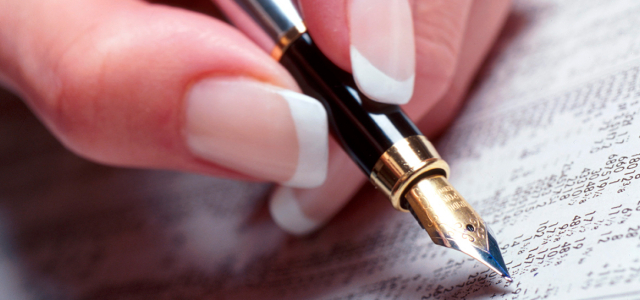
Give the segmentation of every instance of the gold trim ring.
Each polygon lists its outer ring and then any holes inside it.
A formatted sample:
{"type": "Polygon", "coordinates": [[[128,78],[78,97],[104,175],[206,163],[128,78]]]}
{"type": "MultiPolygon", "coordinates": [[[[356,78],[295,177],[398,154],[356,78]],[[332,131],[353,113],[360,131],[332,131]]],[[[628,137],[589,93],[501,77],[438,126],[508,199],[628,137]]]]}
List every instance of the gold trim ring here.
{"type": "Polygon", "coordinates": [[[370,179],[374,185],[384,193],[390,200],[393,207],[400,211],[407,212],[407,209],[402,206],[402,197],[415,180],[427,172],[437,170],[442,172],[445,177],[448,177],[450,171],[447,163],[441,159],[434,146],[422,135],[417,135],[408,137],[401,141],[397,142],[382,155],[376,163],[370,175],[370,179]]]}
{"type": "Polygon", "coordinates": [[[290,28],[289,30],[282,34],[274,48],[271,52],[271,55],[275,60],[279,61],[282,56],[287,49],[290,45],[290,44],[307,31],[307,29],[303,22],[290,28]]]}

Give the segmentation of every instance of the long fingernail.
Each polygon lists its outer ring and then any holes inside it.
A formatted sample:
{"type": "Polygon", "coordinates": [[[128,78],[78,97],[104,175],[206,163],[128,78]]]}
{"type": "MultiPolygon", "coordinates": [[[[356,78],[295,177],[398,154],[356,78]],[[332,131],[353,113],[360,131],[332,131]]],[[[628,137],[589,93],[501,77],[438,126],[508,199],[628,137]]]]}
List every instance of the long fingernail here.
{"type": "Polygon", "coordinates": [[[286,187],[278,187],[272,195],[269,204],[269,210],[274,220],[281,228],[290,233],[298,235],[309,233],[320,227],[322,223],[308,217],[302,210],[299,202],[295,194],[293,189],[286,187]]]}
{"type": "Polygon", "coordinates": [[[415,77],[415,47],[413,25],[410,5],[408,0],[351,0],[348,11],[350,31],[350,52],[353,75],[360,90],[366,95],[376,101],[393,104],[403,104],[408,102],[412,96],[415,77]]]}
{"type": "Polygon", "coordinates": [[[186,115],[185,134],[188,147],[196,156],[234,170],[259,178],[278,182],[288,186],[299,187],[314,187],[322,184],[326,176],[328,151],[328,129],[326,111],[318,101],[305,95],[249,79],[227,78],[213,78],[200,81],[192,86],[186,97],[186,115]]]}

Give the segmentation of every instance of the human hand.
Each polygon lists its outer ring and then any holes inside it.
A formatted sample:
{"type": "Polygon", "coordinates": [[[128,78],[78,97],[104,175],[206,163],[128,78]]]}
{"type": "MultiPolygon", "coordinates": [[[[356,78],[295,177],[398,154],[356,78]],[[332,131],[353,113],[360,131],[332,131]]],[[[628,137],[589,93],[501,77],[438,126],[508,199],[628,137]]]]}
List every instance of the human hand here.
{"type": "MultiPolygon", "coordinates": [[[[280,65],[234,28],[216,19],[177,8],[130,0],[68,0],[62,1],[0,0],[0,82],[20,95],[43,122],[64,145],[79,155],[98,162],[119,166],[178,170],[232,178],[269,180],[289,185],[278,187],[272,198],[271,210],[280,226],[294,233],[310,232],[330,218],[349,200],[366,179],[334,141],[328,139],[324,109],[314,100],[300,94],[296,82],[280,65]],[[329,147],[329,161],[317,160],[304,163],[313,166],[306,172],[298,172],[300,149],[325,150],[329,147]],[[300,145],[296,131],[301,126],[314,129],[307,144],[300,145]],[[292,106],[304,107],[313,114],[296,113],[292,106]],[[321,184],[328,170],[328,180],[315,189],[303,189],[321,184]]],[[[456,1],[412,0],[415,34],[415,91],[405,110],[428,136],[438,132],[454,114],[474,72],[491,44],[507,12],[508,1],[456,1]]],[[[347,12],[346,0],[300,0],[301,6],[311,34],[324,52],[340,67],[351,71],[348,20],[359,18],[347,12]]],[[[376,62],[375,56],[390,52],[368,53],[366,43],[377,43],[365,37],[362,55],[391,76],[407,77],[407,68],[393,70],[394,62],[376,62]]],[[[351,0],[356,3],[370,0],[351,0]]]]}

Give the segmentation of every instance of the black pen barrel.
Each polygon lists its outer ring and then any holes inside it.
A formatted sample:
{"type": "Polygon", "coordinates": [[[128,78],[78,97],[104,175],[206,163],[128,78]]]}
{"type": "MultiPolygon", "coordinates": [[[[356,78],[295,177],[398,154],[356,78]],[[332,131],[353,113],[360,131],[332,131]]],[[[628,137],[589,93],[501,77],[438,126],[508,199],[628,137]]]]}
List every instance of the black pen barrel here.
{"type": "Polygon", "coordinates": [[[399,106],[379,103],[367,98],[358,88],[351,74],[341,69],[330,61],[319,49],[315,44],[308,33],[304,33],[290,44],[280,58],[280,62],[294,76],[305,93],[321,101],[327,111],[329,118],[330,129],[333,135],[340,143],[344,149],[368,176],[371,172],[374,166],[383,153],[396,143],[410,136],[421,135],[420,132],[399,106]]]}

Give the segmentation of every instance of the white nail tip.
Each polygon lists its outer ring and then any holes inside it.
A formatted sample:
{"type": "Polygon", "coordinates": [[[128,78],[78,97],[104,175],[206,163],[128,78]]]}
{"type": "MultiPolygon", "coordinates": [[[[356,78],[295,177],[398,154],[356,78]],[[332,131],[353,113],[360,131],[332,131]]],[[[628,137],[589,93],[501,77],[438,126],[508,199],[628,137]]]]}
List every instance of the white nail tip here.
{"type": "Polygon", "coordinates": [[[299,93],[286,90],[282,90],[277,92],[287,100],[295,126],[299,145],[298,163],[294,174],[288,181],[281,184],[292,187],[307,188],[317,187],[323,183],[326,177],[328,161],[328,128],[327,115],[325,110],[321,103],[314,99],[299,93]]]}
{"type": "Polygon", "coordinates": [[[310,219],[303,213],[297,201],[292,189],[287,187],[278,187],[271,197],[271,200],[269,204],[270,213],[277,225],[286,231],[293,234],[300,235],[308,233],[318,228],[322,223],[310,219]]]}
{"type": "Polygon", "coordinates": [[[351,44],[350,51],[353,72],[356,83],[359,89],[368,97],[379,102],[399,105],[407,103],[412,98],[415,78],[415,74],[410,76],[408,79],[400,81],[389,76],[377,68],[351,44]]]}

